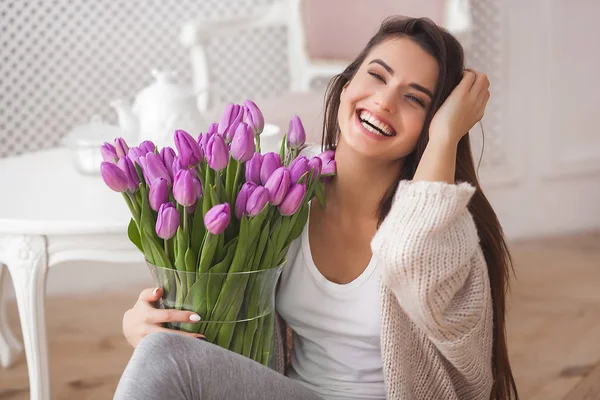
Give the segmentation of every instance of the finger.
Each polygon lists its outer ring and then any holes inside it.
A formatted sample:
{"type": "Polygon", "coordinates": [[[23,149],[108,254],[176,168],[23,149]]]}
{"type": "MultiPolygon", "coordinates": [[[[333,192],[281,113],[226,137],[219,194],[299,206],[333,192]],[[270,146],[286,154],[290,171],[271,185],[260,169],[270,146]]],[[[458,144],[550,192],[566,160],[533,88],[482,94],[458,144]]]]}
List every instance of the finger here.
{"type": "Polygon", "coordinates": [[[184,331],[170,329],[162,327],[157,327],[153,329],[153,331],[160,332],[170,332],[179,334],[193,338],[199,339],[197,338],[207,339],[204,335],[186,332],[184,331]]]}
{"type": "Polygon", "coordinates": [[[464,70],[463,73],[463,77],[461,81],[457,87],[457,89],[465,93],[469,92],[469,91],[473,85],[476,79],[476,74],[472,71],[468,70],[464,70]]]}
{"type": "Polygon", "coordinates": [[[486,75],[482,73],[477,73],[477,77],[471,89],[472,93],[473,92],[478,96],[482,94],[488,90],[490,85],[489,79],[488,79],[487,75],[486,75]]]}
{"type": "Polygon", "coordinates": [[[152,302],[159,300],[162,294],[162,289],[160,288],[148,288],[143,290],[140,294],[138,299],[139,301],[152,302]]]}
{"type": "Polygon", "coordinates": [[[188,311],[175,310],[171,309],[151,309],[153,310],[148,310],[147,317],[145,322],[153,324],[158,324],[168,322],[176,322],[197,323],[201,320],[200,316],[196,313],[188,311]]]}

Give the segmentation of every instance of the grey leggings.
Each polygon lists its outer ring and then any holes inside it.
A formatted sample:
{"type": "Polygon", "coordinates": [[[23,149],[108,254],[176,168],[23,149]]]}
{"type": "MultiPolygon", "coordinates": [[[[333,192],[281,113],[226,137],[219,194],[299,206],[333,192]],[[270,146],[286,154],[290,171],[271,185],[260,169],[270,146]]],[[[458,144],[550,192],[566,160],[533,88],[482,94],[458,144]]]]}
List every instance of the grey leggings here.
{"type": "Polygon", "coordinates": [[[299,383],[256,362],[207,342],[174,333],[156,332],[149,335],[140,341],[122,376],[114,397],[115,400],[157,399],[164,400],[220,399],[241,400],[297,399],[322,400],[319,396],[299,383]]]}

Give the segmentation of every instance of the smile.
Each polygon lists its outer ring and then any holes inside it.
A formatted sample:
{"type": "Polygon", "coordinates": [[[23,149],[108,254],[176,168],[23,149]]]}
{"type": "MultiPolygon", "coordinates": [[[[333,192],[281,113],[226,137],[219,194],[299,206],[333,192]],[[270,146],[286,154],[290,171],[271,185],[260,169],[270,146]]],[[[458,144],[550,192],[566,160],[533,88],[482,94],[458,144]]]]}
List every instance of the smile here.
{"type": "Polygon", "coordinates": [[[376,118],[373,114],[366,110],[362,109],[357,111],[357,115],[361,123],[365,129],[374,134],[387,137],[392,137],[396,135],[395,131],[387,124],[383,122],[376,118]]]}

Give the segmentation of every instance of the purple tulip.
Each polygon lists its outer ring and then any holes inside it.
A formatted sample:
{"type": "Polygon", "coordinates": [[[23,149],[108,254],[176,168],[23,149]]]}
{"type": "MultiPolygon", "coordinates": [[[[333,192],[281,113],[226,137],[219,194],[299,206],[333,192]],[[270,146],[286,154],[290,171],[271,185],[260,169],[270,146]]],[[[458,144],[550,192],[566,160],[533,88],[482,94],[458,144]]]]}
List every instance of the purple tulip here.
{"type": "Polygon", "coordinates": [[[165,179],[170,187],[173,182],[168,169],[163,163],[160,157],[153,153],[148,153],[139,159],[145,174],[147,182],[150,183],[160,178],[165,179]]]}
{"type": "Polygon", "coordinates": [[[297,115],[294,115],[290,122],[288,135],[287,136],[288,146],[292,149],[296,150],[303,146],[306,140],[306,136],[304,128],[302,123],[300,119],[297,115]]]}
{"type": "Polygon", "coordinates": [[[283,202],[279,205],[279,209],[280,213],[284,216],[290,216],[297,212],[300,207],[303,203],[304,197],[306,193],[306,186],[303,184],[294,184],[289,191],[283,202]]]}
{"type": "Polygon", "coordinates": [[[211,135],[218,132],[218,123],[211,123],[208,128],[207,133],[207,134],[211,134],[211,135]]]}
{"type": "Polygon", "coordinates": [[[128,154],[129,148],[126,142],[122,137],[115,139],[115,147],[117,155],[120,158],[128,154]]]}
{"type": "Polygon", "coordinates": [[[238,124],[233,140],[231,144],[231,156],[235,159],[241,162],[247,162],[254,156],[255,146],[253,132],[251,127],[243,122],[238,124]]]}
{"type": "Polygon", "coordinates": [[[198,141],[200,147],[203,151],[205,155],[207,153],[206,149],[207,143],[211,136],[212,136],[216,133],[214,132],[208,132],[204,134],[202,134],[200,135],[198,141]]]}
{"type": "Polygon", "coordinates": [[[262,210],[268,202],[269,194],[266,188],[262,186],[257,186],[252,192],[249,196],[246,205],[246,213],[251,217],[258,215],[262,210]]]}
{"type": "Polygon", "coordinates": [[[145,153],[154,152],[156,148],[155,144],[151,141],[149,140],[145,140],[138,146],[141,150],[145,152],[145,153]]]}
{"type": "Polygon", "coordinates": [[[124,192],[128,189],[129,185],[129,181],[127,176],[125,172],[119,168],[116,164],[109,162],[102,162],[100,169],[102,177],[107,186],[111,189],[117,192],[124,192]]]}
{"type": "Polygon", "coordinates": [[[175,235],[179,226],[180,220],[180,216],[175,206],[172,202],[168,202],[162,204],[159,209],[158,214],[156,225],[156,229],[157,235],[161,238],[166,240],[169,239],[175,235]]]}
{"type": "Polygon", "coordinates": [[[324,152],[317,156],[321,159],[323,163],[321,171],[321,174],[327,176],[335,174],[336,172],[335,150],[329,150],[324,152]]]}
{"type": "Polygon", "coordinates": [[[272,205],[277,206],[282,202],[290,188],[291,177],[290,172],[287,168],[281,167],[276,170],[273,173],[269,178],[265,185],[265,187],[269,194],[269,201],[272,205]]]}
{"type": "Polygon", "coordinates": [[[226,143],[230,143],[233,138],[236,129],[238,124],[242,121],[243,115],[243,109],[240,105],[234,104],[229,104],[226,108],[223,113],[220,121],[218,125],[218,132],[222,135],[226,143]]]}
{"type": "Polygon", "coordinates": [[[169,194],[169,190],[168,185],[166,180],[160,178],[154,181],[150,186],[149,195],[149,199],[150,207],[155,211],[159,211],[160,207],[165,203],[168,202],[169,194]]]}
{"type": "Polygon", "coordinates": [[[250,100],[244,100],[245,116],[245,120],[254,130],[254,135],[258,135],[263,132],[265,122],[264,121],[264,117],[262,113],[255,103],[250,100]]]}
{"type": "Polygon", "coordinates": [[[224,203],[222,204],[218,204],[209,209],[204,217],[204,223],[207,229],[211,234],[216,235],[221,234],[227,227],[229,223],[230,219],[230,207],[228,203],[224,203]]]}
{"type": "Polygon", "coordinates": [[[174,139],[176,147],[178,151],[179,157],[183,166],[187,168],[198,164],[202,160],[203,156],[202,150],[197,142],[190,134],[183,130],[176,130],[174,139]]]}
{"type": "Polygon", "coordinates": [[[251,159],[246,163],[246,167],[245,176],[247,182],[253,182],[258,185],[261,185],[260,174],[263,159],[263,155],[259,152],[255,152],[251,159]]]}
{"type": "Polygon", "coordinates": [[[160,151],[159,155],[163,163],[169,172],[172,178],[174,176],[172,168],[174,160],[175,160],[176,156],[175,150],[170,147],[163,147],[160,151]]]}
{"type": "Polygon", "coordinates": [[[140,181],[135,168],[134,164],[128,156],[123,156],[125,157],[120,158],[117,164],[120,169],[126,174],[128,181],[128,191],[134,192],[138,189],[140,181]]]}
{"type": "Polygon", "coordinates": [[[182,169],[176,175],[173,186],[173,196],[178,203],[185,207],[189,207],[196,203],[198,196],[198,190],[197,185],[193,180],[197,180],[193,175],[191,171],[187,169],[182,169]]]}
{"type": "Polygon", "coordinates": [[[322,160],[318,157],[314,157],[309,160],[308,164],[308,168],[310,172],[309,177],[311,180],[316,179],[321,176],[322,166],[322,160]]]}
{"type": "MultiPolygon", "coordinates": [[[[193,179],[194,187],[197,199],[201,199],[199,198],[202,197],[203,193],[203,191],[201,183],[199,179],[195,178],[193,179]]],[[[193,175],[195,175],[194,172],[193,175]]]]}
{"type": "Polygon", "coordinates": [[[257,186],[254,182],[250,181],[243,184],[238,194],[235,205],[235,215],[239,220],[245,212],[246,214],[246,207],[247,201],[250,196],[257,186]]]}
{"type": "Polygon", "coordinates": [[[291,183],[297,183],[301,176],[305,174],[308,170],[308,161],[307,157],[303,156],[297,156],[292,162],[289,167],[290,172],[291,176],[291,183]]]}
{"type": "Polygon", "coordinates": [[[235,133],[237,130],[241,122],[235,121],[234,121],[221,136],[224,138],[226,144],[231,144],[235,135],[235,133]]]}
{"type": "Polygon", "coordinates": [[[139,159],[141,157],[145,156],[147,153],[138,147],[131,147],[128,152],[128,156],[132,161],[132,162],[136,163],[141,166],[139,159]]]}
{"type": "Polygon", "coordinates": [[[175,157],[171,166],[171,172],[173,177],[175,177],[179,171],[183,169],[183,167],[178,157],[175,157]]]}
{"type": "Polygon", "coordinates": [[[260,180],[263,185],[265,184],[273,172],[278,168],[282,166],[280,156],[281,155],[271,152],[264,154],[261,166],[260,175],[260,180]]]}
{"type": "Polygon", "coordinates": [[[218,171],[222,170],[226,168],[229,160],[229,153],[226,145],[222,136],[217,134],[211,136],[206,145],[206,158],[209,166],[214,170],[218,171]]]}
{"type": "Polygon", "coordinates": [[[110,162],[114,163],[114,160],[118,158],[117,154],[116,149],[112,144],[106,142],[101,146],[100,150],[102,157],[105,162],[110,162]]]}

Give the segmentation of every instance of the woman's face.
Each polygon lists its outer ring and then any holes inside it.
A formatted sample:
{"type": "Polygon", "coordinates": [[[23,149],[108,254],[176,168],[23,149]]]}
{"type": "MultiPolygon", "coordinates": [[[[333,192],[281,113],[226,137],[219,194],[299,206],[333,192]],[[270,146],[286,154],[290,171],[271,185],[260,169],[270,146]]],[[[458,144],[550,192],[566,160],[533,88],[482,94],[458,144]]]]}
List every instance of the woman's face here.
{"type": "Polygon", "coordinates": [[[436,87],[439,69],[437,60],[409,38],[396,38],[386,40],[373,48],[352,79],[346,85],[341,95],[338,116],[338,122],[341,130],[340,141],[342,145],[346,144],[355,151],[366,156],[392,161],[405,157],[414,150],[436,87]]]}

